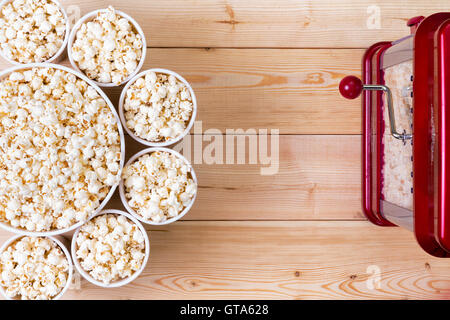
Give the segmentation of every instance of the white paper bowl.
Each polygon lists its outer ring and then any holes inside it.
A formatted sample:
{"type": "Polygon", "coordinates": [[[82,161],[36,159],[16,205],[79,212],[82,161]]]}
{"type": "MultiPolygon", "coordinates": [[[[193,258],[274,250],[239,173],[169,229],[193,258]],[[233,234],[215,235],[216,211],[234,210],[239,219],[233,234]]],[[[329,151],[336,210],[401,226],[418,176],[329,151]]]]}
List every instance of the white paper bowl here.
{"type": "Polygon", "coordinates": [[[122,124],[126,131],[132,138],[141,143],[148,146],[153,147],[163,147],[172,145],[184,138],[189,132],[194,124],[197,112],[197,102],[195,94],[191,86],[182,76],[175,72],[170,70],[158,68],[154,68],[142,72],[133,77],[122,90],[119,102],[119,114],[122,124]],[[148,141],[137,136],[131,129],[127,127],[124,112],[124,105],[127,91],[130,86],[138,79],[146,75],[147,73],[152,71],[156,73],[162,73],[172,75],[185,84],[189,90],[192,100],[193,108],[190,120],[186,128],[182,134],[176,138],[171,140],[160,142],[154,142],[148,141]]]}
{"type": "MultiPolygon", "coordinates": [[[[118,175],[121,176],[125,159],[125,141],[123,129],[118,115],[114,107],[114,106],[104,92],[91,80],[86,77],[86,76],[67,67],[59,65],[47,63],[33,63],[9,68],[1,72],[0,73],[0,81],[7,75],[14,71],[30,69],[34,67],[46,67],[58,69],[71,73],[85,81],[96,90],[99,94],[106,102],[116,119],[120,137],[121,149],[121,155],[118,175]]],[[[86,221],[81,221],[67,228],[48,231],[44,232],[30,231],[20,228],[15,228],[8,224],[0,221],[0,227],[10,232],[23,235],[34,236],[49,236],[62,234],[73,230],[82,225],[86,221]]],[[[119,183],[117,183],[110,188],[109,192],[105,198],[100,204],[98,208],[91,214],[91,216],[101,211],[111,198],[119,183]]]]}
{"type": "Polygon", "coordinates": [[[80,274],[87,280],[93,284],[101,287],[110,288],[118,287],[123,286],[135,280],[142,272],[145,268],[149,258],[150,252],[150,242],[146,231],[142,224],[134,217],[126,212],[114,209],[108,209],[98,213],[89,219],[88,221],[98,216],[108,214],[123,215],[129,219],[138,226],[144,237],[145,247],[145,256],[141,268],[129,277],[113,282],[106,284],[93,278],[89,273],[82,268],[76,255],[77,247],[76,240],[78,235],[80,231],[81,226],[76,230],[72,238],[71,251],[72,256],[75,267],[80,274]]]}
{"type": "MultiPolygon", "coordinates": [[[[192,207],[197,197],[198,189],[197,190],[188,206],[179,214],[175,217],[166,220],[162,222],[155,222],[151,220],[147,220],[143,217],[134,211],[128,203],[128,201],[125,195],[125,188],[123,178],[122,178],[119,185],[119,191],[121,200],[123,204],[127,211],[137,219],[144,223],[152,225],[166,225],[176,221],[182,218],[192,207]]],[[[194,170],[192,166],[186,158],[179,153],[171,149],[163,147],[152,147],[143,150],[137,153],[131,157],[125,165],[125,167],[133,162],[143,155],[148,154],[157,151],[164,151],[173,154],[178,157],[184,160],[188,164],[192,178],[197,186],[198,188],[198,183],[196,175],[194,170]]]]}
{"type": "MultiPolygon", "coordinates": [[[[51,62],[55,63],[61,61],[62,57],[62,53],[63,53],[67,45],[69,40],[70,30],[70,22],[69,20],[66,12],[62,5],[56,0],[49,0],[56,4],[61,11],[63,15],[66,22],[66,28],[64,38],[62,45],[56,53],[52,57],[41,63],[51,63],[51,62]]],[[[20,66],[27,65],[22,63],[12,60],[8,58],[4,55],[2,50],[0,50],[0,56],[4,59],[10,63],[14,65],[20,66]]],[[[0,4],[0,10],[1,10],[3,6],[13,1],[14,0],[3,0],[0,4]]]]}
{"type": "MultiPolygon", "coordinates": [[[[54,237],[50,236],[44,236],[45,238],[49,238],[59,246],[63,252],[68,262],[68,266],[69,266],[67,282],[65,286],[58,295],[57,295],[51,300],[56,300],[60,299],[70,286],[72,282],[73,272],[73,266],[71,257],[68,250],[64,244],[59,240],[54,237]]],[[[0,248],[0,254],[5,250],[13,243],[19,239],[26,236],[24,235],[16,235],[7,240],[0,248]]],[[[0,285],[0,292],[6,300],[19,300],[19,298],[14,298],[7,296],[3,286],[0,285]]]]}
{"type": "MultiPolygon", "coordinates": [[[[120,86],[127,82],[131,79],[139,72],[143,65],[145,61],[146,54],[147,48],[146,39],[143,31],[135,19],[123,12],[115,9],[115,13],[126,19],[130,21],[136,31],[138,32],[142,39],[142,55],[140,60],[135,71],[128,76],[123,82],[119,84],[111,83],[105,83],[99,82],[95,80],[91,80],[99,86],[102,87],[115,87],[120,86]]],[[[71,64],[74,69],[84,74],[83,70],[80,70],[77,63],[73,59],[72,50],[73,44],[75,40],[77,31],[83,23],[90,21],[96,18],[96,17],[99,12],[105,11],[108,9],[100,9],[88,13],[81,18],[77,22],[72,29],[68,41],[68,57],[71,64]]]]}

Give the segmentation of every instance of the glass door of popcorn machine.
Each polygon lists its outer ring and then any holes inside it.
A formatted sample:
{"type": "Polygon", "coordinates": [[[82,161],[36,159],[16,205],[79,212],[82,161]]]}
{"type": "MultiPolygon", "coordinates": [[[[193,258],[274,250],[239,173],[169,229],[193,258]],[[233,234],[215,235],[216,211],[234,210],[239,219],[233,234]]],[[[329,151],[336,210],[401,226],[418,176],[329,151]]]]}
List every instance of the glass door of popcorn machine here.
{"type": "Polygon", "coordinates": [[[380,152],[381,182],[380,213],[389,221],[413,231],[413,159],[412,146],[413,110],[413,36],[409,36],[393,43],[380,55],[381,72],[380,83],[385,86],[381,102],[381,148],[380,152]]]}
{"type": "Polygon", "coordinates": [[[450,13],[440,13],[427,17],[416,17],[409,20],[408,25],[411,29],[411,35],[396,41],[376,43],[367,50],[363,58],[363,66],[362,81],[354,76],[345,77],[340,84],[341,95],[352,100],[363,92],[362,107],[363,124],[362,133],[362,199],[364,212],[370,221],[381,226],[400,226],[414,232],[417,240],[424,250],[437,257],[450,257],[450,190],[447,185],[450,180],[450,142],[450,109],[450,13]]]}

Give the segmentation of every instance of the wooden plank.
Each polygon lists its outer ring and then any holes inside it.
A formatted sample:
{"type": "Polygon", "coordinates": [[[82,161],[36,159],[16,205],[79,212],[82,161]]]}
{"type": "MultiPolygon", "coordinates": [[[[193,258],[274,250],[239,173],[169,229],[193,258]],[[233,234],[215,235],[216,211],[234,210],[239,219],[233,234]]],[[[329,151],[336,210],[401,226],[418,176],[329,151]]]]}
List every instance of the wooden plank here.
{"type": "MultiPolygon", "coordinates": [[[[234,152],[244,153],[246,157],[245,164],[205,164],[193,164],[199,181],[199,191],[197,199],[192,209],[183,219],[188,220],[253,220],[257,219],[278,220],[362,219],[361,207],[360,164],[360,136],[288,136],[279,136],[279,154],[278,173],[271,175],[261,175],[261,168],[269,166],[261,164],[258,157],[257,164],[249,164],[249,140],[245,147],[234,152]]],[[[144,147],[127,137],[127,159],[144,147]]],[[[106,208],[123,208],[117,191],[106,208]]],[[[199,153],[201,146],[192,140],[191,163],[194,159],[194,155],[199,153]]],[[[203,141],[203,150],[210,143],[203,141]]],[[[227,154],[224,149],[224,159],[227,154]]]]}
{"type": "MultiPolygon", "coordinates": [[[[112,289],[102,289],[82,280],[78,289],[69,290],[63,298],[70,299],[272,299],[450,299],[450,266],[447,259],[434,258],[424,253],[415,240],[413,234],[402,229],[377,227],[363,221],[329,222],[191,222],[181,221],[165,227],[149,227],[151,243],[151,257],[143,274],[132,283],[124,287],[112,289]]],[[[1,243],[8,237],[3,231],[0,237],[1,243]]]]}
{"type": "MultiPolygon", "coordinates": [[[[203,121],[203,130],[214,128],[224,131],[228,128],[258,128],[279,129],[281,134],[359,134],[361,130],[361,99],[347,100],[339,96],[338,87],[339,81],[347,74],[360,74],[362,50],[332,49],[213,49],[150,49],[143,70],[154,67],[160,67],[174,70],[184,76],[192,84],[198,99],[198,120],[203,121]]],[[[117,107],[121,88],[104,89],[117,107]]],[[[3,60],[0,65],[1,69],[9,67],[3,60]]]]}
{"type": "Polygon", "coordinates": [[[323,1],[269,0],[262,1],[258,0],[202,0],[140,1],[136,0],[124,2],[120,0],[63,0],[63,5],[69,9],[69,17],[79,13],[84,14],[90,11],[111,5],[126,12],[136,19],[143,29],[149,46],[156,47],[294,47],[299,48],[312,47],[319,48],[340,47],[365,48],[378,41],[396,40],[410,33],[405,23],[409,18],[419,15],[426,16],[436,12],[449,10],[448,4],[439,0],[413,0],[393,1],[371,0],[349,1],[327,0],[323,1]]]}

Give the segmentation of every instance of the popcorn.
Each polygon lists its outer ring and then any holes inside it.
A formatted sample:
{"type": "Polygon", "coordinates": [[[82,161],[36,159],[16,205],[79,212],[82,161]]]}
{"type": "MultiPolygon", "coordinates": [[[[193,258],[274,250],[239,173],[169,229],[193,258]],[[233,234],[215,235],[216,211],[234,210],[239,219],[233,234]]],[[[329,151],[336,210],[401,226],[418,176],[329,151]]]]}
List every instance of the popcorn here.
{"type": "Polygon", "coordinates": [[[117,14],[111,5],[106,10],[99,12],[96,18],[92,21],[83,23],[77,31],[75,40],[72,47],[72,57],[79,68],[90,78],[102,83],[112,83],[119,85],[135,71],[143,55],[143,40],[140,35],[134,28],[131,22],[117,14]]]}
{"type": "Polygon", "coordinates": [[[67,22],[63,13],[56,3],[50,0],[14,0],[2,6],[0,18],[0,48],[6,58],[21,63],[43,62],[49,59],[55,55],[63,45],[66,34],[66,26],[67,22]]]}
{"type": "Polygon", "coordinates": [[[140,157],[134,162],[126,166],[123,171],[123,179],[125,190],[125,196],[130,207],[138,214],[147,220],[159,223],[178,216],[191,202],[197,191],[197,186],[192,176],[190,167],[185,160],[171,153],[164,151],[155,151],[150,154],[146,154],[140,157]]]}
{"type": "Polygon", "coordinates": [[[191,118],[193,110],[193,103],[189,88],[183,82],[172,75],[150,71],[142,77],[138,79],[127,89],[126,96],[124,103],[124,114],[126,121],[126,126],[133,131],[136,136],[151,142],[160,142],[173,140],[182,135],[187,127],[191,118]]]}
{"type": "MultiPolygon", "coordinates": [[[[413,183],[412,140],[404,142],[393,137],[390,131],[389,115],[386,101],[385,100],[383,111],[385,126],[383,137],[384,153],[383,162],[383,186],[382,191],[385,200],[409,210],[413,210],[413,183]]],[[[385,69],[384,80],[391,90],[394,107],[394,113],[398,132],[411,132],[413,123],[412,104],[412,100],[410,95],[404,96],[403,92],[407,87],[412,86],[411,77],[413,73],[413,62],[409,60],[385,69]]]]}
{"type": "Polygon", "coordinates": [[[65,229],[80,221],[85,221],[107,195],[111,187],[119,183],[121,151],[119,129],[116,118],[106,102],[91,86],[71,73],[55,68],[36,67],[28,70],[14,72],[0,82],[0,178],[0,221],[17,228],[42,232],[58,229],[65,229]]]}
{"type": "Polygon", "coordinates": [[[122,215],[110,214],[105,214],[96,217],[89,221],[81,227],[76,239],[77,248],[76,253],[76,257],[80,263],[81,267],[87,272],[96,280],[108,284],[115,281],[129,277],[141,268],[145,257],[145,238],[138,226],[134,222],[122,215]]]}
{"type": "Polygon", "coordinates": [[[66,285],[69,277],[69,261],[60,247],[55,242],[48,238],[42,237],[34,237],[24,236],[7,247],[0,255],[0,284],[3,288],[7,296],[13,298],[17,297],[23,300],[48,300],[53,298],[59,294],[66,285]]]}

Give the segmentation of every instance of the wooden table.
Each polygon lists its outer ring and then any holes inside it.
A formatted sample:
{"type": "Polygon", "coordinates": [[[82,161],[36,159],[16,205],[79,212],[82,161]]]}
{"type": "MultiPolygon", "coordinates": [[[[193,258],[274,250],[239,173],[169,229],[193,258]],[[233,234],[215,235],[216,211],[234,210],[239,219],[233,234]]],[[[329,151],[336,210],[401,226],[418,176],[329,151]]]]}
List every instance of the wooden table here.
{"type": "MultiPolygon", "coordinates": [[[[71,16],[112,5],[134,17],[144,29],[149,47],[144,68],[159,67],[171,69],[186,77],[196,92],[199,105],[198,120],[202,120],[203,130],[212,129],[279,129],[279,172],[274,175],[260,175],[261,164],[194,164],[199,180],[199,195],[193,208],[183,220],[164,227],[148,226],[151,242],[151,256],[144,274],[126,287],[105,290],[82,280],[74,285],[64,298],[85,299],[204,299],[226,298],[288,299],[450,299],[450,260],[433,258],[420,249],[412,233],[402,229],[377,227],[367,222],[361,212],[360,157],[361,110],[360,100],[350,101],[340,97],[337,89],[340,78],[349,74],[360,75],[361,57],[365,48],[378,41],[398,39],[410,33],[405,24],[409,17],[450,10],[445,0],[371,1],[215,0],[126,1],[62,0],[71,16]]],[[[144,147],[127,139],[127,156],[144,147]]],[[[107,90],[117,106],[118,89],[107,90]]],[[[107,207],[121,208],[117,195],[107,207]]],[[[0,241],[6,240],[11,234],[1,232],[0,241]]],[[[215,131],[207,131],[203,139],[215,131]]]]}

